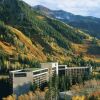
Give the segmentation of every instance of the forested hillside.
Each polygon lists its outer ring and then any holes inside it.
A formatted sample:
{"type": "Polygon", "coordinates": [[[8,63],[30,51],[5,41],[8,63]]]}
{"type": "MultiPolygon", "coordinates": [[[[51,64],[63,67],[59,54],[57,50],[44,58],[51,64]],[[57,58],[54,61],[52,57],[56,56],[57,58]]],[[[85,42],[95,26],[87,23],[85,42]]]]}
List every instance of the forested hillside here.
{"type": "Polygon", "coordinates": [[[99,43],[98,39],[94,39],[94,38],[90,36],[76,28],[74,28],[70,26],[69,25],[55,19],[47,17],[39,13],[27,4],[20,0],[1,0],[0,3],[0,52],[0,58],[1,56],[0,62],[2,62],[2,66],[9,67],[8,65],[16,67],[20,68],[20,66],[23,67],[35,66],[35,64],[39,62],[38,61],[42,62],[49,61],[58,61],[61,63],[66,63],[70,66],[81,65],[80,60],[83,65],[86,65],[85,60],[88,61],[92,60],[98,62],[100,61],[100,56],[99,52],[100,48],[99,47],[99,43]],[[98,48],[96,53],[92,53],[96,50],[94,49],[90,52],[91,48],[92,48],[96,48],[91,45],[93,41],[95,43],[97,47],[98,48]],[[80,57],[79,58],[79,59],[76,58],[80,57]]]}
{"type": "Polygon", "coordinates": [[[38,34],[47,35],[56,39],[57,43],[61,46],[65,45],[65,48],[68,48],[68,41],[66,40],[74,41],[72,40],[75,39],[76,39],[75,41],[79,43],[82,42],[83,36],[84,35],[80,34],[77,30],[71,29],[73,28],[66,26],[68,25],[62,24],[60,21],[59,23],[58,21],[59,27],[60,25],[59,30],[55,28],[57,27],[53,25],[55,24],[57,25],[56,21],[53,19],[48,18],[37,13],[36,11],[32,10],[30,6],[21,1],[15,0],[4,0],[4,2],[0,4],[0,6],[2,10],[0,12],[0,19],[6,23],[11,25],[25,33],[25,34],[31,38],[35,36],[34,35],[38,34]],[[66,37],[68,37],[70,37],[66,39],[61,33],[60,27],[61,27],[63,27],[62,31],[66,31],[66,37]],[[51,21],[54,23],[52,24],[48,23],[51,21]],[[61,42],[64,45],[60,45],[61,42]],[[69,38],[71,37],[74,39],[71,39],[69,38]],[[12,5],[9,4],[12,3],[12,5]],[[79,38],[81,37],[82,39],[79,38]],[[8,10],[7,8],[8,6],[8,10]],[[13,12],[13,16],[12,14],[13,12]],[[70,33],[69,31],[70,29],[70,33]],[[60,40],[60,44],[59,42],[60,40]],[[75,32],[76,31],[78,32],[75,32]]]}
{"type": "Polygon", "coordinates": [[[85,32],[87,32],[87,34],[91,34],[89,35],[96,37],[100,39],[100,18],[93,17],[91,16],[87,16],[75,15],[69,12],[68,12],[61,10],[51,10],[43,6],[39,5],[36,6],[32,8],[38,11],[38,12],[44,15],[57,19],[62,21],[76,28],[78,28],[85,32]]]}

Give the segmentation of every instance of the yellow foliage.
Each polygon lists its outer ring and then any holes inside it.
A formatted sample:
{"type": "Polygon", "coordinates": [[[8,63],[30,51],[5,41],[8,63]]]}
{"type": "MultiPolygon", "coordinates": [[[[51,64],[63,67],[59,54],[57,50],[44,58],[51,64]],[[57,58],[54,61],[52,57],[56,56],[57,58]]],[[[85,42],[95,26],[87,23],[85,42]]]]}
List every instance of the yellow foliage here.
{"type": "Polygon", "coordinates": [[[8,97],[3,99],[4,100],[15,100],[17,99],[12,96],[10,94],[8,97]]]}
{"type": "Polygon", "coordinates": [[[46,61],[47,59],[43,52],[42,52],[42,50],[39,49],[34,44],[32,44],[32,41],[27,37],[22,32],[12,27],[9,26],[9,28],[12,32],[16,34],[19,40],[20,40],[22,43],[25,44],[25,46],[28,48],[28,51],[29,51],[28,54],[31,54],[27,56],[30,56],[30,58],[34,58],[40,60],[40,61],[46,61]],[[29,53],[30,52],[30,53],[29,53]]]}
{"type": "Polygon", "coordinates": [[[26,93],[24,96],[25,100],[30,100],[30,98],[26,93]]]}
{"type": "Polygon", "coordinates": [[[24,100],[24,96],[22,95],[18,97],[18,100],[24,100]]]}
{"type": "Polygon", "coordinates": [[[45,18],[42,16],[37,16],[38,19],[43,20],[45,18]]]}
{"type": "Polygon", "coordinates": [[[15,51],[15,48],[9,44],[5,43],[0,41],[0,46],[3,50],[9,54],[12,54],[13,52],[14,49],[15,51]]]}
{"type": "Polygon", "coordinates": [[[85,96],[74,96],[73,95],[72,100],[86,100],[85,96]]]}

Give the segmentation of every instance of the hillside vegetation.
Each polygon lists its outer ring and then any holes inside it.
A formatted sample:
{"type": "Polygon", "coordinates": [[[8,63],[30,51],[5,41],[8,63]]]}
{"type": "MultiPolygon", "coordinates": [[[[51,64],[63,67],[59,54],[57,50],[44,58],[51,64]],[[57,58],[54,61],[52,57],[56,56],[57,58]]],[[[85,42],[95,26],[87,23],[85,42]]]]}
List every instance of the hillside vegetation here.
{"type": "Polygon", "coordinates": [[[6,23],[11,25],[25,33],[25,34],[31,38],[35,36],[34,35],[38,34],[47,35],[54,38],[59,45],[65,48],[68,48],[69,45],[68,40],[74,41],[72,40],[76,39],[75,43],[76,42],[80,42],[78,43],[82,42],[83,36],[70,27],[69,27],[61,22],[57,21],[56,21],[53,19],[48,18],[37,13],[36,11],[32,10],[30,6],[21,1],[17,0],[5,0],[3,1],[5,2],[0,4],[0,9],[1,7],[2,11],[0,11],[0,19],[4,21],[6,23]],[[61,30],[63,34],[64,30],[66,34],[66,36],[67,38],[64,37],[62,33],[61,35],[61,30]],[[7,15],[8,15],[10,16],[6,16],[5,13],[5,11],[7,15]],[[52,22],[54,23],[50,23],[50,21],[52,22]],[[59,24],[59,28],[58,26],[57,24],[59,24]],[[9,4],[12,3],[12,5],[9,4]],[[13,8],[16,7],[15,9],[13,8]],[[70,38],[72,37],[73,39],[70,38]],[[79,38],[81,37],[82,39],[79,38]],[[13,12],[13,16],[12,14],[13,12]],[[6,9],[7,8],[9,9],[6,9]],[[54,26],[55,25],[57,26],[54,26]]]}
{"type": "Polygon", "coordinates": [[[42,61],[44,60],[45,62],[46,58],[42,51],[38,50],[36,46],[33,45],[30,39],[23,34],[23,33],[16,29],[12,27],[8,26],[6,26],[2,21],[0,25],[0,30],[2,30],[0,34],[0,44],[1,50],[5,51],[6,52],[10,55],[15,55],[13,54],[17,55],[17,53],[23,54],[25,56],[29,56],[29,58],[34,58],[34,59],[38,58],[42,61]]]}
{"type": "Polygon", "coordinates": [[[52,10],[40,5],[37,5],[32,8],[36,10],[41,14],[44,15],[57,19],[66,23],[76,28],[78,28],[85,32],[87,32],[87,34],[91,34],[89,35],[96,37],[100,39],[100,18],[93,17],[91,16],[87,16],[75,15],[69,12],[68,12],[61,10],[52,10]]]}
{"type": "MultiPolygon", "coordinates": [[[[95,39],[95,40],[90,36],[83,32],[78,29],[72,27],[62,22],[52,18],[50,18],[38,13],[36,10],[34,10],[27,4],[22,1],[18,0],[1,0],[0,3],[0,51],[0,55],[1,59],[0,62],[2,62],[3,65],[7,65],[7,63],[10,63],[17,66],[17,67],[22,65],[27,67],[28,64],[32,65],[32,61],[38,61],[42,62],[51,61],[58,61],[61,63],[63,63],[67,61],[71,62],[71,66],[76,64],[72,64],[73,62],[72,58],[79,56],[81,54],[85,55],[83,57],[83,58],[87,58],[89,60],[100,62],[100,55],[99,50],[100,52],[99,42],[100,44],[99,40],[95,39]],[[92,42],[95,42],[97,49],[94,47],[93,47],[92,42]],[[97,52],[96,53],[92,53],[96,51],[94,50],[97,50],[97,52]],[[4,61],[3,63],[2,61],[3,59],[4,61]],[[94,48],[94,49],[89,49],[92,48],[94,48]],[[98,60],[97,58],[98,56],[98,60]]],[[[87,59],[82,59],[82,61],[86,60],[87,59]]]]}

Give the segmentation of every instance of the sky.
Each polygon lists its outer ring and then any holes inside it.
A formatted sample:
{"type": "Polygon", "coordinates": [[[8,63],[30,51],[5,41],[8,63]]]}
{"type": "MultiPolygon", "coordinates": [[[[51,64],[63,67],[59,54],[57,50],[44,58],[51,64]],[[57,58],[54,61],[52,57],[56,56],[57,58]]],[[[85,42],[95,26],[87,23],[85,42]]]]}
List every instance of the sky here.
{"type": "Polygon", "coordinates": [[[73,14],[77,15],[90,16],[99,17],[100,19],[100,0],[22,0],[24,1],[30,5],[33,6],[38,5],[42,5],[51,9],[56,10],[62,10],[73,13],[73,14]]]}

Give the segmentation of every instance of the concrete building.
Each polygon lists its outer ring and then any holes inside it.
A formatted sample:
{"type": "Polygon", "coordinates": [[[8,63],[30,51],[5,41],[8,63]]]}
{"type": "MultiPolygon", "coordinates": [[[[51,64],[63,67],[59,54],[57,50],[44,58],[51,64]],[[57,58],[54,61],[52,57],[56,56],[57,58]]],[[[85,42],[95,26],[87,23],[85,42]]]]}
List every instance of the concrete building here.
{"type": "Polygon", "coordinates": [[[55,75],[59,75],[59,76],[63,75],[67,75],[68,77],[72,76],[71,77],[73,76],[82,75],[82,76],[86,74],[87,73],[89,74],[92,70],[92,68],[90,67],[67,67],[67,65],[58,65],[58,63],[56,62],[52,62],[48,63],[41,63],[41,68],[37,68],[25,69],[20,70],[10,71],[10,81],[12,84],[12,90],[13,88],[12,92],[17,95],[24,94],[22,93],[27,93],[30,89],[31,84],[36,84],[40,87],[44,85],[49,81],[50,77],[54,76],[55,75]]]}
{"type": "Polygon", "coordinates": [[[39,69],[32,71],[33,75],[33,83],[37,84],[39,87],[40,87],[44,85],[49,81],[49,77],[48,68],[43,68],[45,69],[40,68],[42,69],[39,69]]]}
{"type": "Polygon", "coordinates": [[[33,73],[29,70],[18,70],[14,71],[10,71],[10,75],[9,73],[10,77],[10,81],[12,85],[12,92],[17,95],[19,96],[20,94],[27,93],[28,92],[33,81],[33,73]]]}
{"type": "Polygon", "coordinates": [[[55,74],[54,73],[58,75],[58,62],[51,62],[47,63],[41,63],[41,68],[48,68],[50,76],[51,75],[55,74]]]}
{"type": "Polygon", "coordinates": [[[67,65],[59,65],[58,67],[58,71],[59,75],[65,75],[69,77],[71,76],[72,77],[77,77],[79,75],[84,76],[85,75],[89,75],[92,71],[92,67],[88,66],[89,67],[67,67],[67,65]]]}
{"type": "Polygon", "coordinates": [[[46,84],[49,80],[50,76],[53,76],[54,74],[58,74],[58,63],[41,63],[41,68],[37,68],[25,69],[12,71],[11,70],[9,75],[10,77],[10,81],[12,85],[12,90],[13,88],[12,92],[18,96],[18,95],[22,94],[27,93],[30,89],[31,84],[35,84],[33,83],[38,84],[36,85],[40,87],[46,84]]]}

